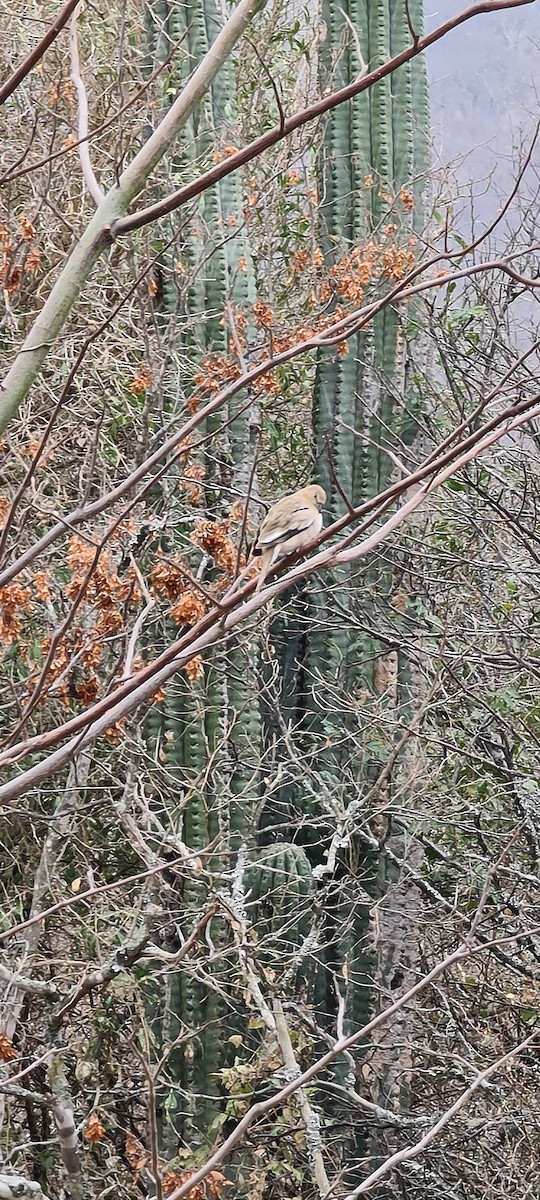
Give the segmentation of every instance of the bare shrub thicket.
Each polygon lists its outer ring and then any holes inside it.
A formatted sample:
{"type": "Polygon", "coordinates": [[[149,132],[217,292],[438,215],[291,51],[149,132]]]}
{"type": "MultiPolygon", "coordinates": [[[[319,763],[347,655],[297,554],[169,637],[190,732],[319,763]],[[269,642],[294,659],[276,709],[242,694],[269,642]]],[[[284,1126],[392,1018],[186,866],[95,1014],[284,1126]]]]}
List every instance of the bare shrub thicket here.
{"type": "MultiPolygon", "coordinates": [[[[493,1200],[537,1195],[538,835],[538,497],[537,195],[533,143],[516,164],[516,194],[502,199],[499,217],[480,238],[434,203],[421,237],[404,233],[412,191],[387,196],[385,218],[365,245],[343,249],[329,274],[319,245],[317,156],[323,124],[314,120],[245,165],[237,219],[211,225],[198,194],[128,237],[117,230],[52,343],[43,370],[3,434],[0,554],[2,857],[0,884],[1,1079],[0,1197],[248,1196],[254,1198],[372,1195],[493,1200]],[[394,478],[387,489],[354,506],[349,496],[306,562],[289,561],[256,597],[248,549],[266,502],[305,483],[313,471],[311,397],[318,354],[346,352],[347,338],[390,304],[396,307],[415,444],[390,443],[394,478]],[[329,682],[323,641],[347,625],[373,672],[373,686],[348,685],[346,669],[329,682]],[[280,673],[296,673],[307,626],[320,636],[320,655],[302,675],[302,690],[329,722],[302,720],[283,701],[280,673]],[[234,239],[246,242],[216,302],[211,265],[234,239]],[[235,423],[247,413],[246,452],[240,454],[235,423]]],[[[7,371],[96,207],[78,153],[82,97],[71,80],[75,53],[89,104],[91,171],[105,192],[145,145],[192,70],[188,36],[175,38],[168,9],[131,4],[86,12],[64,30],[1,108],[0,248],[4,297],[0,352],[7,371]]],[[[314,102],[316,42],[310,16],[277,4],[265,12],[233,61],[236,90],[227,124],[216,133],[193,117],[148,182],[140,204],[149,205],[218,166],[279,119],[314,102]]],[[[17,2],[0,10],[6,75],[35,43],[27,10],[17,2]]],[[[32,17],[41,37],[53,10],[32,17]]]]}

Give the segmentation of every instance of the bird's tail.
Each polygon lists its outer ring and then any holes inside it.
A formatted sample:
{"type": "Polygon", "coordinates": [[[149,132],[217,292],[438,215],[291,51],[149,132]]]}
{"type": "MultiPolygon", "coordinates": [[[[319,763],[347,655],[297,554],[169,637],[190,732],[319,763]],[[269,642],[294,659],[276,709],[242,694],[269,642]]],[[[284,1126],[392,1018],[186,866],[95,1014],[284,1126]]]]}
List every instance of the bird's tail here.
{"type": "Polygon", "coordinates": [[[263,552],[261,560],[261,569],[257,581],[257,583],[254,594],[257,594],[262,588],[265,582],[269,570],[272,564],[273,558],[273,552],[267,552],[263,552]]]}

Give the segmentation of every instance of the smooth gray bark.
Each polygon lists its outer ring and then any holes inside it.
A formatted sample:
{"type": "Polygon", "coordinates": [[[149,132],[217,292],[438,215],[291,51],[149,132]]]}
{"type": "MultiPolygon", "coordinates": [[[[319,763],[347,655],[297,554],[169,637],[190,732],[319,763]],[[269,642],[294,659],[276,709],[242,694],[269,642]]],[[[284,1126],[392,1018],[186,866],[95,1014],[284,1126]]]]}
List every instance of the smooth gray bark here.
{"type": "Polygon", "coordinates": [[[106,194],[67,261],[6,376],[0,390],[0,433],[4,430],[35,380],[48,353],[65,322],[95,264],[112,239],[112,227],[117,220],[126,214],[132,201],[139,195],[151,173],[174,141],[243,33],[258,11],[264,6],[265,0],[239,0],[238,4],[181,93],[155,131],[121,175],[118,183],[106,194]]]}

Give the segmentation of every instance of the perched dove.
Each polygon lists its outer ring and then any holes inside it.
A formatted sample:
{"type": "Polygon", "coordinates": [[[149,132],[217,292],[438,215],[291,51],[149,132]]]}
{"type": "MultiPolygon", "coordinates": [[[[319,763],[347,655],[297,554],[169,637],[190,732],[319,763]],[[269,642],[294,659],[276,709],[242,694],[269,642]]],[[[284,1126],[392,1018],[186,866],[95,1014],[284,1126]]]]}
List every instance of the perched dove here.
{"type": "Polygon", "coordinates": [[[253,555],[262,555],[262,563],[256,589],[256,593],[262,588],[269,570],[279,559],[296,550],[300,550],[319,534],[323,525],[323,519],[319,509],[326,499],[326,494],[321,486],[311,485],[279,500],[270,509],[262,523],[253,550],[253,555]]]}

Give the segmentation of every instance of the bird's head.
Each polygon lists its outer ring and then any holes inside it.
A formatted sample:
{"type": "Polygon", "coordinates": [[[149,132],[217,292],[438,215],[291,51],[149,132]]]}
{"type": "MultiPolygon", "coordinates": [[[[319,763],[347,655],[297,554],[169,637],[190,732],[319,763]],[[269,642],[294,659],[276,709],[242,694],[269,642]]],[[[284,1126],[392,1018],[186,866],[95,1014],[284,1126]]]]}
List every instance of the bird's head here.
{"type": "Polygon", "coordinates": [[[323,488],[319,485],[313,485],[304,489],[304,493],[311,503],[320,508],[322,507],[326,500],[326,494],[323,488]]]}

